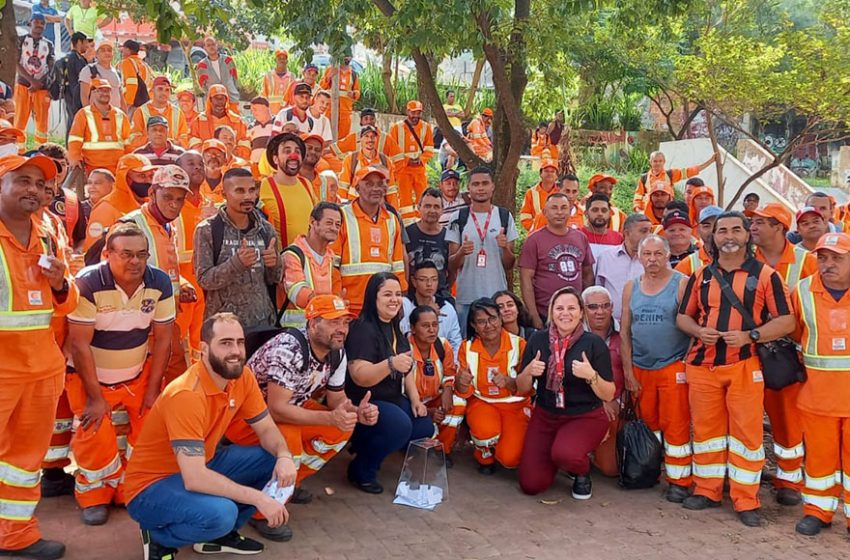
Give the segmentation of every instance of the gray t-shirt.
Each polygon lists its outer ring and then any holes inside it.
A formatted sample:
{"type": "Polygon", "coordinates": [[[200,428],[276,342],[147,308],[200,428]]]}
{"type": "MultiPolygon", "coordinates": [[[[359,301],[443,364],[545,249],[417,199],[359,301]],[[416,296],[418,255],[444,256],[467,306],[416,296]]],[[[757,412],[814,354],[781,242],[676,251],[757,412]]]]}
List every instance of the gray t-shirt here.
{"type": "MultiPolygon", "coordinates": [[[[501,224],[498,207],[494,206],[491,208],[489,224],[486,229],[483,247],[486,257],[486,266],[482,267],[477,266],[482,245],[482,241],[471,213],[462,233],[458,229],[457,221],[459,212],[452,214],[446,234],[446,242],[462,244],[466,235],[474,244],[474,251],[466,257],[457,276],[457,292],[456,303],[466,305],[481,297],[492,297],[495,292],[508,289],[505,273],[501,258],[501,250],[498,246],[496,238],[504,226],[508,242],[515,241],[518,237],[513,217],[509,215],[508,224],[501,224]]],[[[484,229],[488,217],[486,213],[475,213],[480,228],[484,229]]]]}
{"type": "MultiPolygon", "coordinates": [[[[120,109],[122,100],[122,86],[120,78],[113,68],[105,68],[97,63],[97,73],[99,78],[107,80],[112,85],[110,102],[112,106],[120,109]]],[[[91,63],[80,71],[79,78],[80,83],[85,83],[90,84],[92,80],[92,72],[91,63]]]]}

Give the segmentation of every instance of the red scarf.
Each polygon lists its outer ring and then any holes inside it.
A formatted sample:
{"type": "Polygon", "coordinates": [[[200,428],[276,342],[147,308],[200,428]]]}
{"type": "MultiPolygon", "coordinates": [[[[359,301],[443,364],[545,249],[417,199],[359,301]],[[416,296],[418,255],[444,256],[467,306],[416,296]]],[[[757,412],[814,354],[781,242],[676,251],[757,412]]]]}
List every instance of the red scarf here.
{"type": "Polygon", "coordinates": [[[547,366],[547,372],[546,389],[556,393],[561,393],[563,390],[563,381],[565,373],[565,367],[564,358],[569,349],[573,346],[584,333],[584,327],[580,320],[574,331],[567,337],[561,338],[553,321],[549,328],[549,340],[550,354],[547,366]]]}

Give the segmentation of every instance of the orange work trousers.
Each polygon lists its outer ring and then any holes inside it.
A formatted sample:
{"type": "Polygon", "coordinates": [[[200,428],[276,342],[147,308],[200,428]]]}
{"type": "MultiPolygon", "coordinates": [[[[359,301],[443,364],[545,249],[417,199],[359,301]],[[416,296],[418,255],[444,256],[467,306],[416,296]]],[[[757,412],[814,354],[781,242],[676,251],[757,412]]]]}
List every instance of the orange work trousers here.
{"type": "Polygon", "coordinates": [[[48,130],[49,110],[51,101],[47,90],[32,91],[26,86],[16,83],[14,91],[14,99],[16,106],[14,121],[14,127],[26,132],[29,119],[32,113],[35,123],[35,130],[34,139],[36,143],[42,144],[48,141],[48,130]]]}
{"type": "Polygon", "coordinates": [[[70,448],[70,443],[72,436],[73,413],[69,404],[66,392],[63,390],[57,405],[53,432],[48,450],[42,463],[42,469],[55,468],[61,468],[63,469],[71,463],[69,458],[70,448]]]}
{"type": "Polygon", "coordinates": [[[805,486],[802,492],[804,504],[804,515],[812,515],[826,523],[830,523],[837,508],[842,491],[842,478],[844,495],[844,511],[847,524],[850,528],[850,417],[823,416],[801,411],[800,416],[802,423],[806,450],[805,471],[805,486]]]}
{"type": "Polygon", "coordinates": [[[188,349],[188,341],[181,337],[181,333],[180,322],[186,320],[185,318],[181,319],[181,315],[189,313],[189,306],[185,307],[180,307],[177,314],[177,319],[172,329],[172,341],[170,357],[163,377],[162,388],[166,386],[172,381],[183,374],[189,368],[189,361],[187,357],[188,349]]]}
{"type": "Polygon", "coordinates": [[[675,362],[657,370],[647,370],[634,366],[634,374],[641,387],[638,404],[638,414],[664,445],[664,455],[665,477],[669,484],[690,487],[692,483],[692,451],[690,437],[690,416],[688,387],[684,363],[675,362]]]}
{"type": "Polygon", "coordinates": [[[468,399],[466,417],[474,447],[474,457],[479,464],[488,465],[497,461],[506,468],[513,469],[519,465],[531,411],[528,399],[513,403],[488,403],[475,396],[468,399]]]}
{"type": "Polygon", "coordinates": [[[352,111],[343,109],[340,106],[338,125],[338,130],[337,139],[342,139],[346,137],[351,131],[352,111]]]}
{"type": "MultiPolygon", "coordinates": [[[[276,424],[285,440],[298,468],[296,486],[299,486],[304,479],[318,472],[333,457],[343,449],[351,436],[352,432],[344,432],[332,425],[314,425],[276,424]]],[[[227,439],[236,444],[243,445],[259,445],[259,440],[252,428],[247,423],[241,422],[233,425],[227,432],[227,439]]],[[[329,411],[327,407],[311,399],[304,404],[303,408],[319,411],[329,411]]]]}
{"type": "Polygon", "coordinates": [[[721,501],[724,481],[727,471],[730,481],[730,493],[735,511],[746,511],[760,507],[758,490],[765,459],[763,444],[763,413],[764,383],[760,364],[756,356],[746,360],[717,367],[686,365],[686,371],[694,433],[693,452],[693,480],[695,484],[695,493],[716,501],[721,501]]]}
{"type": "Polygon", "coordinates": [[[0,549],[17,550],[31,545],[41,538],[35,513],[41,493],[39,482],[40,469],[54,429],[54,414],[64,385],[63,371],[58,371],[53,375],[37,381],[28,381],[21,383],[4,382],[0,391],[0,549]]]}
{"type": "Polygon", "coordinates": [[[419,219],[418,205],[419,199],[424,191],[428,188],[428,184],[426,172],[426,167],[424,164],[417,167],[406,167],[399,171],[396,175],[399,194],[399,212],[405,227],[419,219]]]}
{"type": "MultiPolygon", "coordinates": [[[[126,437],[126,453],[120,453],[117,430],[109,419],[105,419],[97,429],[90,427],[84,430],[81,426],[77,428],[71,442],[71,447],[79,469],[76,478],[75,497],[81,508],[114,503],[122,505],[121,484],[125,466],[132,452],[132,446],[141,430],[143,420],[141,416],[144,395],[149,377],[147,364],[142,374],[126,383],[101,387],[101,392],[112,410],[122,406],[122,411],[116,411],[116,416],[127,416],[130,427],[129,433],[126,437]]],[[[67,391],[72,410],[77,417],[82,415],[87,400],[81,376],[72,373],[67,380],[67,391]]]]}
{"type": "MultiPolygon", "coordinates": [[[[466,399],[453,394],[453,405],[451,410],[446,413],[444,418],[440,423],[436,425],[437,430],[436,439],[442,443],[445,455],[450,455],[456,442],[457,431],[464,418],[466,410],[466,399]]],[[[431,411],[435,410],[441,406],[441,399],[438,397],[425,404],[431,411]]]]}
{"type": "Polygon", "coordinates": [[[176,321],[182,343],[188,349],[189,357],[192,364],[200,359],[201,326],[202,328],[205,305],[205,300],[203,291],[194,276],[194,273],[188,274],[184,271],[184,265],[181,263],[181,275],[189,281],[195,289],[197,300],[191,303],[179,303],[176,321]]]}
{"type": "Polygon", "coordinates": [[[803,437],[803,432],[797,400],[802,384],[796,383],[780,390],[765,389],[764,406],[769,418],[774,442],[774,451],[777,467],[774,483],[775,488],[788,488],[800,491],[803,486],[803,476],[802,467],[804,454],[803,437]]]}

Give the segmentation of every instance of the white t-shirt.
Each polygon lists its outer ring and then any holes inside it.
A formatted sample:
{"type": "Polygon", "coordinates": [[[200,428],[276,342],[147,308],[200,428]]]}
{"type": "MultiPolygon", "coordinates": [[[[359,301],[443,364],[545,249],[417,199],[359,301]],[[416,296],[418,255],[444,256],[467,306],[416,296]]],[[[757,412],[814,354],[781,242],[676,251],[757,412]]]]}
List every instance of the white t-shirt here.
{"type": "MultiPolygon", "coordinates": [[[[105,68],[98,63],[97,66],[98,77],[102,79],[106,79],[112,86],[110,102],[113,107],[121,108],[122,97],[121,95],[122,89],[121,81],[117,73],[111,68],[105,68]]],[[[80,71],[79,78],[80,83],[90,84],[92,79],[91,63],[80,71]]]]}

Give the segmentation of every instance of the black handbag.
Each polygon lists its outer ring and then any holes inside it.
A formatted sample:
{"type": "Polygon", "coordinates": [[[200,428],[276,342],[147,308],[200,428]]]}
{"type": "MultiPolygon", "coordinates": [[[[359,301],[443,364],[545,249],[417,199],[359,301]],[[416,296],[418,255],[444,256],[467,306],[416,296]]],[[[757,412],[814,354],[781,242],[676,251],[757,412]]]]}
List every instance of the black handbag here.
{"type": "MultiPolygon", "coordinates": [[[[798,382],[804,382],[807,378],[806,370],[800,359],[795,343],[787,338],[781,338],[770,342],[762,343],[756,343],[756,351],[761,364],[765,385],[768,389],[779,390],[798,382]]],[[[718,271],[714,263],[706,267],[719,284],[723,295],[742,316],[745,330],[751,330],[758,327],[749,311],[745,309],[742,303],[723,276],[718,271]]]]}
{"type": "Polygon", "coordinates": [[[640,404],[628,392],[623,392],[623,405],[619,419],[621,426],[616,435],[616,442],[618,473],[618,484],[625,489],[642,489],[651,488],[659,482],[662,466],[664,452],[660,441],[644,421],[640,419],[637,411],[640,404]]]}

